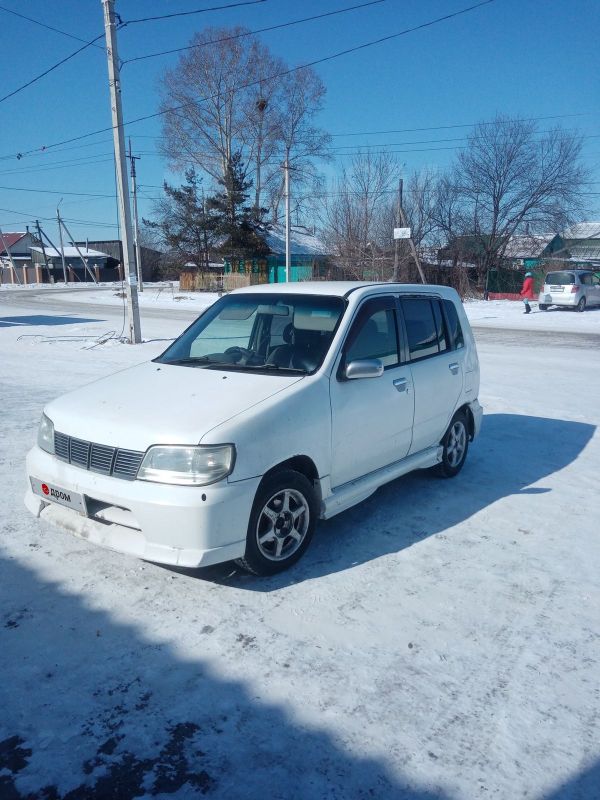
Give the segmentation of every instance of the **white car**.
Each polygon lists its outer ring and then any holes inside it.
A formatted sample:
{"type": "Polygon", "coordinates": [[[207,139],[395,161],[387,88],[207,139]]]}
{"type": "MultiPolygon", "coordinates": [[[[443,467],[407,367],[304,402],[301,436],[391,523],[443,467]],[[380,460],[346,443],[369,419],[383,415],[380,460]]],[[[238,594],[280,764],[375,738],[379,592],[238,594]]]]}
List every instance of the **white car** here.
{"type": "Polygon", "coordinates": [[[550,272],[546,275],[544,285],[539,295],[539,310],[546,311],[552,305],[570,307],[582,313],[589,306],[600,305],[600,278],[592,270],[569,269],[561,271],[550,272]]]}
{"type": "Polygon", "coordinates": [[[308,547],[318,518],[328,519],[369,497],[378,487],[410,471],[434,466],[446,478],[458,474],[466,459],[469,443],[481,429],[482,409],[478,401],[479,365],[473,336],[457,292],[446,287],[344,282],[310,282],[249,287],[224,296],[200,316],[160,357],[79,389],[53,401],[44,410],[36,444],[26,457],[29,484],[25,502],[30,511],[94,543],[160,563],[196,568],[233,559],[255,574],[273,574],[295,563],[308,547]]]}

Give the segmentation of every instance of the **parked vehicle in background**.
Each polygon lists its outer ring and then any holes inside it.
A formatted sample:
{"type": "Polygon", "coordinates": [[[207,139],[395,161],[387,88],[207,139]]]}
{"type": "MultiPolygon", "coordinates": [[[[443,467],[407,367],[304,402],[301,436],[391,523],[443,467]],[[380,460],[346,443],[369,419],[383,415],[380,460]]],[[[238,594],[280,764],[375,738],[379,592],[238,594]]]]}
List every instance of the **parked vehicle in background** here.
{"type": "Polygon", "coordinates": [[[589,306],[600,305],[600,277],[591,270],[574,269],[550,272],[546,275],[544,285],[539,295],[539,309],[546,312],[550,306],[563,306],[572,308],[582,313],[589,306]]]}
{"type": "Polygon", "coordinates": [[[367,498],[380,486],[412,470],[435,467],[444,478],[458,475],[466,459],[469,443],[479,431],[483,411],[478,401],[479,365],[473,336],[457,292],[447,287],[345,282],[307,282],[248,287],[221,298],[190,326],[160,357],[75,391],[50,403],[43,412],[37,443],[26,458],[29,481],[26,504],[31,511],[93,542],[155,562],[195,567],[236,559],[244,568],[261,575],[273,574],[297,562],[309,544],[318,518],[328,519],[367,498]]]}

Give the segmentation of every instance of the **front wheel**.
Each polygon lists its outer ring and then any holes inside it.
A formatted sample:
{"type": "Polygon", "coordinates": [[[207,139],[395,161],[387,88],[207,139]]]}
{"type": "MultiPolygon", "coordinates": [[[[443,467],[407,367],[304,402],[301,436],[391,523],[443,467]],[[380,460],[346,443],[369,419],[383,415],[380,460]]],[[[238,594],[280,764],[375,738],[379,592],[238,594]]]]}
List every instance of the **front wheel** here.
{"type": "Polygon", "coordinates": [[[251,512],[247,536],[245,556],[236,562],[246,570],[257,575],[264,576],[272,575],[287,569],[299,560],[308,547],[314,533],[318,511],[317,497],[311,482],[303,475],[293,470],[282,470],[264,481],[258,489],[251,512]]]}
{"type": "Polygon", "coordinates": [[[547,311],[548,309],[548,305],[546,304],[541,304],[540,302],[539,306],[539,310],[542,311],[547,311]]]}
{"type": "Polygon", "coordinates": [[[586,299],[585,297],[581,297],[581,298],[577,304],[576,309],[577,312],[582,312],[585,310],[586,306],[586,299]]]}
{"type": "Polygon", "coordinates": [[[448,478],[456,476],[462,468],[465,462],[468,450],[469,440],[468,425],[466,415],[461,411],[454,416],[451,423],[441,443],[443,448],[442,460],[437,467],[437,473],[443,477],[448,478]]]}

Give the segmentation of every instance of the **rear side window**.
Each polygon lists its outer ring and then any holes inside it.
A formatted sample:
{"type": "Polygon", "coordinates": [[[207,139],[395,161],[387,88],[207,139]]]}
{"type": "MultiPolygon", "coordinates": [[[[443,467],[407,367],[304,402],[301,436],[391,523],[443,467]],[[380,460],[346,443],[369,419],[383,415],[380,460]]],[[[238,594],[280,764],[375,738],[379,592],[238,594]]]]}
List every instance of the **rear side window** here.
{"type": "Polygon", "coordinates": [[[580,280],[582,284],[587,285],[592,285],[592,275],[588,273],[589,274],[584,274],[580,276],[580,280]]]}
{"type": "Polygon", "coordinates": [[[576,281],[575,276],[573,273],[561,271],[562,272],[552,272],[548,273],[545,280],[546,284],[555,285],[573,285],[576,281]]]}
{"type": "Polygon", "coordinates": [[[409,298],[401,301],[407,332],[409,352],[411,361],[427,357],[439,353],[438,340],[438,333],[431,301],[427,298],[409,298]]]}
{"type": "Polygon", "coordinates": [[[449,329],[450,347],[453,349],[458,349],[464,347],[464,338],[462,329],[456,308],[454,304],[451,300],[444,300],[443,302],[449,329]]]}

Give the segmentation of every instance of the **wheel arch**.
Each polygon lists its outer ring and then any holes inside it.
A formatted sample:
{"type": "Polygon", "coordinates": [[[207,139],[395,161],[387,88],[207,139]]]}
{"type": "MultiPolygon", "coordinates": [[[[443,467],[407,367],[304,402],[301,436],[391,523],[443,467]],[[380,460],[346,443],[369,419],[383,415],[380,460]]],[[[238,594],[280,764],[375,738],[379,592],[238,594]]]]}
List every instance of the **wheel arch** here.
{"type": "Polygon", "coordinates": [[[278,472],[287,469],[293,470],[303,475],[310,481],[314,488],[317,495],[317,499],[320,505],[322,499],[321,484],[317,467],[314,461],[309,456],[300,454],[289,458],[273,466],[263,475],[260,486],[268,479],[278,472]]]}
{"type": "Polygon", "coordinates": [[[473,441],[475,434],[475,421],[473,413],[469,404],[465,402],[465,404],[456,409],[455,413],[453,417],[460,412],[464,413],[467,419],[468,431],[470,441],[473,441]]]}

